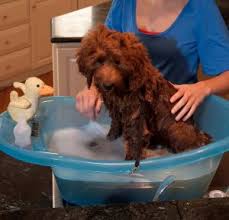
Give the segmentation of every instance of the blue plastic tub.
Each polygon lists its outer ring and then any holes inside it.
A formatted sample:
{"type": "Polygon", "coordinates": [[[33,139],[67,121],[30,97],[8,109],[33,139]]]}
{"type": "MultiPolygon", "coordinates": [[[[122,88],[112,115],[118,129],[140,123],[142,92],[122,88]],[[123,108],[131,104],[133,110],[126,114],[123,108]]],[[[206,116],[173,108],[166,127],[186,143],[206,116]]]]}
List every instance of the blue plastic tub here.
{"type": "MultiPolygon", "coordinates": [[[[87,205],[102,204],[120,202],[146,202],[154,200],[175,200],[194,199],[202,197],[206,192],[219,164],[224,152],[229,151],[229,102],[216,96],[211,96],[201,106],[195,116],[197,122],[200,128],[212,135],[215,141],[214,143],[192,151],[160,158],[148,159],[141,162],[140,170],[136,174],[130,175],[134,162],[132,161],[107,161],[83,159],[79,157],[75,157],[65,156],[54,152],[50,152],[48,147],[49,139],[54,132],[64,128],[77,128],[89,122],[75,111],[75,102],[73,98],[69,97],[53,97],[42,99],[39,106],[39,112],[41,132],[39,137],[32,140],[33,145],[31,149],[22,149],[14,145],[13,129],[15,125],[6,112],[0,115],[0,150],[17,159],[27,162],[51,167],[55,176],[63,199],[70,203],[82,205],[87,205]]],[[[109,124],[109,117],[103,112],[98,120],[101,123],[105,123],[109,124]]]]}

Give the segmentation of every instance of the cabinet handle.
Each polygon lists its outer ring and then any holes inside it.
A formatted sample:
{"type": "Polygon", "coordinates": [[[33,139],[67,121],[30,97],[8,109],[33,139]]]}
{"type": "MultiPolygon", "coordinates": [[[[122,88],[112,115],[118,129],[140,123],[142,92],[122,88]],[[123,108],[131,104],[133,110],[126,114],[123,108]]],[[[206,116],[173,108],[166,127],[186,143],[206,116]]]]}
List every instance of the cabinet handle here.
{"type": "Polygon", "coordinates": [[[10,43],[7,39],[5,42],[5,45],[9,45],[10,43]]]}
{"type": "Polygon", "coordinates": [[[8,70],[9,70],[13,67],[10,65],[6,65],[5,69],[8,70]]]}

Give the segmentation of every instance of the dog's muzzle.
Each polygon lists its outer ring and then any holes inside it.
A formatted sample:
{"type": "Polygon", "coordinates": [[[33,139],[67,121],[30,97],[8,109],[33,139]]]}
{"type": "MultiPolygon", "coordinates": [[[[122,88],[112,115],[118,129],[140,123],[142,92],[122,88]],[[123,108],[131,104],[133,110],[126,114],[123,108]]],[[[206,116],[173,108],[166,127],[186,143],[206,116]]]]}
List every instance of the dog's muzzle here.
{"type": "Polygon", "coordinates": [[[112,90],[114,85],[112,84],[102,84],[101,87],[104,91],[111,91],[112,90]]]}

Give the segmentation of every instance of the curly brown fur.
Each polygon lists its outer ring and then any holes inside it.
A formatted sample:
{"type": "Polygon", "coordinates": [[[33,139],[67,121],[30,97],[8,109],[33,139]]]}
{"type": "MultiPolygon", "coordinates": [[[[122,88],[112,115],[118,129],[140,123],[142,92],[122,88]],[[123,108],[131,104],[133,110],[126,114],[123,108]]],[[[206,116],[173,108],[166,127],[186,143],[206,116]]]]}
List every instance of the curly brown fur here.
{"type": "Polygon", "coordinates": [[[134,35],[130,33],[121,33],[107,29],[104,25],[99,25],[96,29],[89,32],[84,38],[81,43],[80,49],[77,55],[77,60],[80,72],[87,78],[89,88],[93,82],[102,96],[105,105],[109,111],[112,122],[108,137],[111,141],[123,135],[126,145],[126,160],[145,158],[142,153],[143,149],[154,148],[153,143],[160,143],[164,144],[174,152],[181,152],[187,150],[196,148],[208,144],[211,140],[210,136],[201,131],[196,127],[191,119],[186,122],[181,121],[177,122],[171,112],[172,105],[170,102],[170,98],[176,91],[174,87],[166,80],[162,76],[158,70],[153,66],[149,57],[147,51],[134,35]]]}

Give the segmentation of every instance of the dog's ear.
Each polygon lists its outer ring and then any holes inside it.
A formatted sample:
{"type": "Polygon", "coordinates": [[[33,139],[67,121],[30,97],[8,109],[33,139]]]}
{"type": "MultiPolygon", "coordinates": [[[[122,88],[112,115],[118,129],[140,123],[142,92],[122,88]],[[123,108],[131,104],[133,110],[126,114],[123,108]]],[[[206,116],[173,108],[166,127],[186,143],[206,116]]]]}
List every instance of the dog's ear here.
{"type": "Polygon", "coordinates": [[[93,74],[90,70],[87,65],[87,58],[86,60],[87,55],[85,54],[83,49],[81,48],[79,48],[76,53],[76,62],[78,65],[79,71],[85,78],[86,76],[87,81],[87,85],[89,89],[90,88],[92,83],[93,78],[93,74]]]}
{"type": "Polygon", "coordinates": [[[93,78],[91,73],[90,76],[87,77],[87,82],[88,88],[89,90],[92,84],[92,82],[93,78]]]}
{"type": "Polygon", "coordinates": [[[134,34],[130,33],[124,33],[121,38],[120,41],[120,46],[122,51],[122,55],[126,61],[125,66],[126,64],[129,72],[130,70],[130,73],[128,77],[129,88],[132,92],[140,88],[144,84],[147,77],[147,71],[150,71],[149,68],[151,64],[147,51],[143,45],[137,38],[134,34]]]}
{"type": "Polygon", "coordinates": [[[93,56],[98,53],[97,46],[98,45],[100,40],[106,39],[106,38],[110,33],[109,29],[105,27],[106,26],[102,24],[98,24],[95,28],[91,29],[83,38],[77,51],[76,56],[77,63],[81,74],[85,76],[87,80],[88,87],[90,88],[93,80],[94,70],[94,63],[96,56],[93,56]]]}

